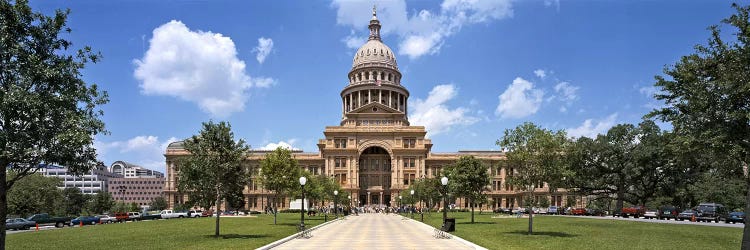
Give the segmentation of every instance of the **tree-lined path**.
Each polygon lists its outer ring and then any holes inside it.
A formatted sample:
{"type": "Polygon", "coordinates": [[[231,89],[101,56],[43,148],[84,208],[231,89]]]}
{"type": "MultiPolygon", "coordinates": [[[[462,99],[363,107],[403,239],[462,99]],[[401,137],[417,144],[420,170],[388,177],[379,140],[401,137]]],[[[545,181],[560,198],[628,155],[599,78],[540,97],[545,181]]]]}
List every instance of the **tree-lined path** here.
{"type": "Polygon", "coordinates": [[[312,232],[313,237],[306,239],[294,239],[272,249],[449,249],[453,250],[462,249],[476,249],[456,239],[438,239],[433,237],[433,228],[414,220],[402,220],[402,216],[378,214],[361,214],[357,216],[350,216],[343,220],[338,221],[322,227],[312,232]]]}

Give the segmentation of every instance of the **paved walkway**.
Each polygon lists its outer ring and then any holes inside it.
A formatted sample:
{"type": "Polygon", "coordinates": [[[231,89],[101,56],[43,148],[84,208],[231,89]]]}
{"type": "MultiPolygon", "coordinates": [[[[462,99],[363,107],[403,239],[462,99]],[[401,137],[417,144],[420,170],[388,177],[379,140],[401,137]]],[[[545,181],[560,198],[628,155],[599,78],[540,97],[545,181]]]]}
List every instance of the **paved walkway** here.
{"type": "Polygon", "coordinates": [[[402,216],[369,213],[356,216],[349,216],[344,220],[340,220],[312,231],[312,237],[307,239],[294,239],[272,249],[402,249],[449,249],[453,250],[464,249],[475,249],[471,246],[467,245],[456,239],[437,239],[433,237],[433,228],[414,220],[402,220],[402,216]]]}

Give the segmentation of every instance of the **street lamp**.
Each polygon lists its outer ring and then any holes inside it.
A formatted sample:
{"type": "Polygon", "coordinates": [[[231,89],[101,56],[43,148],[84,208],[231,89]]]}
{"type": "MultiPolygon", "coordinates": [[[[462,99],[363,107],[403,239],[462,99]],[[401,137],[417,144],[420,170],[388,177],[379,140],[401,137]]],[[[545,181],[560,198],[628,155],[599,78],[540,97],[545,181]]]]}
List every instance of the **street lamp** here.
{"type": "Polygon", "coordinates": [[[307,181],[307,178],[303,176],[299,178],[299,182],[301,185],[302,196],[301,209],[301,214],[300,231],[304,231],[305,230],[304,217],[304,212],[305,198],[304,187],[307,181]]]}
{"type": "Polygon", "coordinates": [[[414,204],[414,195],[415,191],[413,189],[411,190],[410,191],[412,204],[410,212],[411,214],[412,220],[414,216],[413,217],[415,209],[414,204]]]}
{"type": "Polygon", "coordinates": [[[351,214],[351,212],[353,201],[351,195],[348,195],[348,199],[350,204],[349,203],[350,207],[349,210],[351,214]]]}
{"type": "Polygon", "coordinates": [[[370,205],[370,192],[368,190],[367,194],[367,197],[364,203],[368,205],[370,205]]]}
{"type": "Polygon", "coordinates": [[[397,211],[399,212],[400,215],[402,204],[402,197],[403,196],[399,195],[399,206],[397,211]]]}
{"type": "Polygon", "coordinates": [[[447,190],[448,178],[444,176],[444,177],[441,178],[441,183],[443,186],[444,192],[444,201],[443,220],[443,225],[444,231],[447,231],[446,225],[448,204],[447,197],[447,190]]]}
{"type": "Polygon", "coordinates": [[[337,213],[338,212],[337,207],[337,199],[338,191],[336,190],[334,190],[334,213],[337,219],[338,216],[337,213]]]}

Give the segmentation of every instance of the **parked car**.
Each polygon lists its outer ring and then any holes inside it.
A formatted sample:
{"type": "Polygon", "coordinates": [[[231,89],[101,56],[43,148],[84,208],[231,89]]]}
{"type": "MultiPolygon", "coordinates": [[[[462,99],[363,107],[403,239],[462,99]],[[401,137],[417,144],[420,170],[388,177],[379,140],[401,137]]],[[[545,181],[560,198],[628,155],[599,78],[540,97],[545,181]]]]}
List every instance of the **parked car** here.
{"type": "Polygon", "coordinates": [[[122,223],[128,220],[129,216],[128,213],[114,213],[114,217],[116,218],[116,221],[122,223]]]}
{"type": "Polygon", "coordinates": [[[72,220],[71,219],[70,226],[85,224],[83,225],[94,225],[100,222],[100,220],[98,217],[94,216],[81,216],[72,220]]]}
{"type": "Polygon", "coordinates": [[[202,211],[200,210],[190,210],[188,213],[188,217],[191,218],[197,218],[202,217],[202,211]]]}
{"type": "Polygon", "coordinates": [[[126,220],[135,221],[141,220],[141,216],[140,212],[128,212],[128,219],[126,220]]]}
{"type": "Polygon", "coordinates": [[[44,213],[40,214],[36,214],[26,219],[32,221],[33,221],[41,226],[44,225],[53,225],[56,227],[61,228],[65,225],[69,224],[72,218],[73,217],[53,217],[48,214],[44,213]]]}
{"type": "Polygon", "coordinates": [[[721,204],[715,203],[700,203],[697,208],[700,212],[700,216],[696,219],[699,221],[704,221],[708,222],[711,221],[718,222],[727,218],[727,211],[725,207],[721,204]]]}
{"type": "Polygon", "coordinates": [[[22,218],[15,218],[13,219],[6,219],[6,230],[14,229],[15,230],[27,230],[31,228],[31,227],[35,227],[36,223],[36,222],[32,221],[22,218]]]}
{"type": "Polygon", "coordinates": [[[602,216],[606,213],[603,210],[594,208],[586,208],[586,210],[585,215],[594,216],[602,216]]]}
{"type": "Polygon", "coordinates": [[[202,217],[211,217],[213,215],[213,211],[209,210],[204,211],[202,213],[202,217]]]}
{"type": "Polygon", "coordinates": [[[97,215],[97,216],[100,220],[101,223],[112,223],[117,222],[117,218],[109,215],[97,215]]]}
{"type": "Polygon", "coordinates": [[[140,220],[155,220],[162,219],[162,218],[161,214],[143,213],[145,214],[141,214],[140,220]]]}
{"type": "Polygon", "coordinates": [[[698,211],[691,209],[687,209],[678,214],[677,219],[677,220],[681,221],[686,220],[690,220],[695,216],[696,218],[699,217],[699,211],[698,211]]]}
{"type": "Polygon", "coordinates": [[[656,210],[647,210],[643,215],[644,218],[647,219],[657,219],[659,218],[658,211],[656,210]]]}
{"type": "Polygon", "coordinates": [[[586,209],[584,208],[575,208],[571,210],[571,214],[574,215],[586,215],[586,209]]]}
{"type": "Polygon", "coordinates": [[[548,214],[559,214],[559,211],[557,206],[550,206],[548,209],[548,214]]]}
{"type": "Polygon", "coordinates": [[[641,206],[633,206],[631,207],[623,208],[621,212],[621,217],[626,218],[630,216],[633,216],[634,218],[638,218],[644,215],[645,213],[645,207],[641,206]]]}
{"type": "Polygon", "coordinates": [[[743,212],[732,212],[730,213],[729,213],[725,220],[725,223],[745,223],[745,213],[743,212]]]}
{"type": "Polygon", "coordinates": [[[183,218],[188,217],[187,211],[180,211],[166,210],[162,210],[160,214],[162,219],[179,218],[183,218]]]}
{"type": "Polygon", "coordinates": [[[676,220],[679,213],[681,212],[677,207],[673,206],[663,206],[659,209],[658,213],[659,219],[664,219],[668,220],[670,219],[674,219],[676,220]]]}

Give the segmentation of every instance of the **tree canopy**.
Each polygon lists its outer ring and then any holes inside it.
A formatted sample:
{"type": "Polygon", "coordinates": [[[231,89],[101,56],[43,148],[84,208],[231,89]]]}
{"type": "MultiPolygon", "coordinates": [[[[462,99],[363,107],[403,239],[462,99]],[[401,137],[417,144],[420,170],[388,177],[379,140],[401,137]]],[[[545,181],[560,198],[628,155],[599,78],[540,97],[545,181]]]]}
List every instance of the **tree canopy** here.
{"type": "Polygon", "coordinates": [[[445,173],[449,179],[449,187],[457,196],[466,198],[471,208],[471,223],[474,223],[474,208],[473,203],[486,199],[485,191],[490,184],[489,167],[473,156],[462,156],[454,163],[446,167],[445,173]]]}
{"type": "Polygon", "coordinates": [[[179,160],[178,191],[189,194],[190,200],[206,208],[215,206],[217,211],[215,232],[215,236],[219,236],[220,209],[222,200],[236,202],[236,195],[242,197],[242,191],[249,180],[250,174],[241,164],[249,148],[242,139],[236,140],[229,124],[225,122],[215,123],[211,121],[204,124],[199,134],[185,140],[184,147],[190,154],[179,160]]]}
{"type": "MultiPolygon", "coordinates": [[[[298,189],[300,185],[298,180],[302,173],[298,166],[298,162],[293,158],[292,153],[289,149],[279,147],[273,151],[267,154],[261,161],[261,182],[266,189],[274,193],[275,198],[282,197],[288,192],[298,189]]],[[[274,224],[276,224],[276,202],[274,202],[274,224]]]]}

